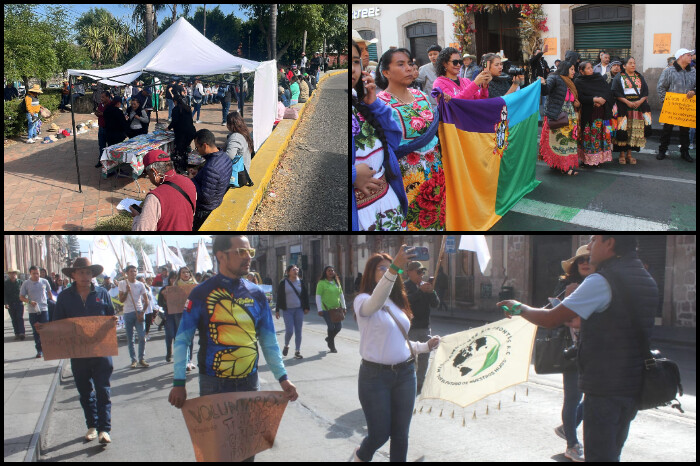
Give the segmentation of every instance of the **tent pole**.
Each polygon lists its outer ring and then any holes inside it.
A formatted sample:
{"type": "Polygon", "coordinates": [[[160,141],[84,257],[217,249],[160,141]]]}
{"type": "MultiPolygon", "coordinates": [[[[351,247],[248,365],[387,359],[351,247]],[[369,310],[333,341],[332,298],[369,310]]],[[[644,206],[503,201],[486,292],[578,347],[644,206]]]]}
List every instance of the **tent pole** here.
{"type": "Polygon", "coordinates": [[[243,95],[243,81],[242,72],[239,71],[239,91],[238,96],[240,113],[242,118],[243,118],[243,108],[244,104],[243,95]]]}
{"type": "Polygon", "coordinates": [[[69,86],[71,93],[71,113],[73,134],[74,148],[76,167],[78,179],[79,187],[79,192],[82,193],[79,169],[78,162],[77,145],[76,136],[76,131],[74,113],[74,91],[74,79],[72,75],[68,77],[70,78],[69,86]]]}

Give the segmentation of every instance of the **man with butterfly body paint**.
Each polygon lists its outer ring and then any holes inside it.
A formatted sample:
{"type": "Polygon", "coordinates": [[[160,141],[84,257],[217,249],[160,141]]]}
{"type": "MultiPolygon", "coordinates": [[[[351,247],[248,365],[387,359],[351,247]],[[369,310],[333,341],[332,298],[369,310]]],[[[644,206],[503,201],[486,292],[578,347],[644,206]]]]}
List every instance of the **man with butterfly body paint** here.
{"type": "Polygon", "coordinates": [[[200,350],[198,356],[200,372],[200,395],[228,392],[259,390],[258,375],[258,341],[269,367],[290,401],[295,401],[298,397],[296,387],[289,381],[282,359],[267,298],[259,287],[242,278],[248,274],[253,253],[246,236],[225,236],[215,238],[214,252],[219,262],[220,273],[197,287],[190,293],[174,345],[174,383],[168,401],[177,408],[182,408],[187,396],[185,388],[186,376],[187,346],[196,329],[200,331],[200,350]]]}

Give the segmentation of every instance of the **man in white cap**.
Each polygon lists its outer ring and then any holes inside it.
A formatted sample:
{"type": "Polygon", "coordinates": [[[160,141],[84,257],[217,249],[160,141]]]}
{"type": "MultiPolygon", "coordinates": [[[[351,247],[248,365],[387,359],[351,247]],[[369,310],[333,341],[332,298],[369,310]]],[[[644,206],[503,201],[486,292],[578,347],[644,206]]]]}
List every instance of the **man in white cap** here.
{"type": "MultiPolygon", "coordinates": [[[[663,103],[667,92],[680,93],[685,94],[688,99],[692,98],[695,94],[696,88],[696,71],[690,67],[691,57],[696,51],[682,48],[675,53],[676,60],[673,65],[664,69],[659,79],[657,86],[657,91],[660,99],[663,103]]],[[[670,139],[671,133],[674,125],[664,123],[663,127],[657,160],[661,160],[665,158],[670,139]]],[[[679,126],[681,149],[680,147],[681,158],[689,162],[695,161],[689,156],[689,128],[679,126]]]]}

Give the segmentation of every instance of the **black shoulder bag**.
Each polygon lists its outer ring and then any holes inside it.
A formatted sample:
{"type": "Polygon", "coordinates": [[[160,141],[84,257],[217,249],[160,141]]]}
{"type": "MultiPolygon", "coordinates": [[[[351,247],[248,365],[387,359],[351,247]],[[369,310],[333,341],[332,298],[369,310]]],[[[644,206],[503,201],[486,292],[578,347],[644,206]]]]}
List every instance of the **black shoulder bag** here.
{"type": "MultiPolygon", "coordinates": [[[[684,413],[680,403],[675,397],[684,395],[680,377],[680,373],[677,363],[671,360],[659,357],[660,353],[656,350],[652,351],[645,338],[643,329],[637,313],[633,312],[631,320],[636,331],[644,354],[644,364],[642,380],[642,387],[639,402],[638,409],[643,410],[665,406],[670,406],[684,413]]],[[[625,303],[629,305],[630,301],[625,294],[625,303]]],[[[628,309],[634,309],[631,305],[628,309]]]]}

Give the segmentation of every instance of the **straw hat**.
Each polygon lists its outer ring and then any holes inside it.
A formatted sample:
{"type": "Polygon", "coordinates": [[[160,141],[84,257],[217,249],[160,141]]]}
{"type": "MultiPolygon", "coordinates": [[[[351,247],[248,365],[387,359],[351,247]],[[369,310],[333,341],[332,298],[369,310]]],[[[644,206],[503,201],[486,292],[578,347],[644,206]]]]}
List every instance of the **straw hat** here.
{"type": "Polygon", "coordinates": [[[38,84],[33,85],[27,92],[42,93],[44,93],[43,92],[38,84]]]}
{"type": "Polygon", "coordinates": [[[62,269],[63,274],[69,277],[72,277],[72,273],[78,270],[87,268],[91,269],[92,274],[93,278],[96,277],[102,273],[104,269],[101,265],[92,265],[90,259],[83,257],[77,257],[74,262],[73,267],[65,268],[62,269]]]}
{"type": "Polygon", "coordinates": [[[579,247],[577,251],[575,256],[567,260],[561,262],[562,268],[567,275],[571,273],[571,268],[576,260],[581,257],[590,257],[590,252],[588,248],[588,244],[583,246],[579,247]]]}

